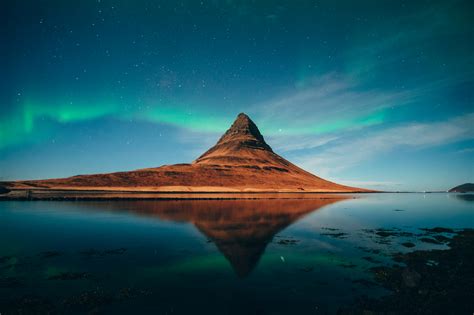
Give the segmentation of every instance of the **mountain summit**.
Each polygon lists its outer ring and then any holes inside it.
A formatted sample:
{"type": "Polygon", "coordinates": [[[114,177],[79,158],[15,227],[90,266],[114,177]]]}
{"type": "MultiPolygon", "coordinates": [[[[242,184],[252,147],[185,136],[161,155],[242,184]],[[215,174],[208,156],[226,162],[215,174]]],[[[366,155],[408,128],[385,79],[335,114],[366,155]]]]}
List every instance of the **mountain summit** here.
{"type": "Polygon", "coordinates": [[[240,113],[232,125],[219,140],[216,145],[207,151],[197,159],[194,163],[209,163],[209,161],[216,162],[223,159],[229,161],[234,157],[241,155],[243,151],[256,150],[265,150],[270,152],[274,152],[265,141],[258,128],[252,120],[245,113],[240,113]]]}
{"type": "Polygon", "coordinates": [[[275,153],[265,141],[256,124],[245,113],[240,113],[232,125],[218,141],[215,145],[190,164],[165,165],[160,167],[143,169],[133,171],[91,175],[82,175],[59,179],[14,182],[8,184],[8,188],[33,190],[38,189],[130,191],[192,192],[367,192],[368,190],[341,185],[320,178],[302,169],[275,153]]]}
{"type": "Polygon", "coordinates": [[[216,146],[232,145],[238,145],[237,149],[244,147],[256,149],[261,149],[273,152],[271,148],[265,141],[257,126],[255,124],[245,113],[240,113],[232,125],[224,134],[219,140],[216,146]]]}
{"type": "Polygon", "coordinates": [[[267,165],[281,164],[282,160],[274,153],[271,147],[267,144],[255,123],[244,113],[240,113],[232,125],[218,141],[215,145],[193,162],[195,164],[213,164],[236,165],[258,165],[269,164],[267,165]]]}

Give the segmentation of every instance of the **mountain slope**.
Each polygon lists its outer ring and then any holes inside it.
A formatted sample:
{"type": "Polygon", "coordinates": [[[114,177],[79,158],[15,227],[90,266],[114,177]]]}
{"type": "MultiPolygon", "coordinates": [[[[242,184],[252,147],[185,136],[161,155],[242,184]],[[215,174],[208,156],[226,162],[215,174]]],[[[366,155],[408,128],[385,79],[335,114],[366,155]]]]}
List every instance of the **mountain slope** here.
{"type": "Polygon", "coordinates": [[[254,122],[246,115],[241,113],[230,128],[219,140],[216,145],[211,148],[190,164],[167,165],[155,168],[142,169],[133,171],[91,175],[82,175],[59,179],[14,182],[11,186],[17,189],[50,189],[152,191],[203,192],[238,192],[242,191],[263,192],[366,192],[367,190],[340,185],[320,178],[296,166],[275,153],[265,141],[254,122]]]}

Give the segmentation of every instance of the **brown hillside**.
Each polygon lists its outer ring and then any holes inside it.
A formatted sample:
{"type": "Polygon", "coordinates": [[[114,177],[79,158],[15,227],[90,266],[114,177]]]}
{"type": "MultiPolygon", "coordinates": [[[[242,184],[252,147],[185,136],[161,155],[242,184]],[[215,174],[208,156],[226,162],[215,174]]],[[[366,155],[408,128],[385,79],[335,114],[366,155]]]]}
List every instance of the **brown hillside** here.
{"type": "Polygon", "coordinates": [[[126,191],[165,191],[188,192],[335,192],[367,192],[368,190],[340,185],[320,178],[296,166],[275,153],[265,141],[254,122],[246,115],[241,113],[230,128],[214,146],[190,164],[167,165],[155,168],[142,169],[133,171],[91,175],[82,175],[58,179],[13,182],[10,186],[17,189],[39,189],[105,190],[126,191]]]}

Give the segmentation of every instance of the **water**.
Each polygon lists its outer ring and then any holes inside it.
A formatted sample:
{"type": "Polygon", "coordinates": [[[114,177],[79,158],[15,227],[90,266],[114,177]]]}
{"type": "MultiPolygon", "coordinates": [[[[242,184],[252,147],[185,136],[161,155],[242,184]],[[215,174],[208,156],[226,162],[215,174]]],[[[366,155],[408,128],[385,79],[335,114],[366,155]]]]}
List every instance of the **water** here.
{"type": "Polygon", "coordinates": [[[425,249],[447,249],[447,244],[432,244],[420,240],[421,228],[443,227],[457,229],[474,227],[474,206],[472,195],[440,194],[370,194],[366,195],[320,195],[315,199],[293,200],[84,201],[0,202],[0,313],[4,314],[20,308],[35,313],[75,313],[94,312],[108,314],[124,313],[194,314],[204,312],[208,314],[327,314],[336,313],[341,306],[350,305],[360,296],[381,297],[390,292],[374,283],[370,267],[393,264],[390,254],[425,249]],[[390,229],[391,233],[378,235],[384,229],[390,229]],[[405,247],[402,243],[413,243],[415,247],[405,247]]]}

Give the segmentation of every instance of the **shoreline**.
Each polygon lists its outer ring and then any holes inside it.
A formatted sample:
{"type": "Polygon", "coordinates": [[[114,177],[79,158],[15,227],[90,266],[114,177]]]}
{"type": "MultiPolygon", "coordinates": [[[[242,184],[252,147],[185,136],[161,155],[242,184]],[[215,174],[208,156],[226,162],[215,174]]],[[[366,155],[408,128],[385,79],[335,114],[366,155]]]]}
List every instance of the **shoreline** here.
{"type": "Polygon", "coordinates": [[[320,192],[291,192],[265,191],[261,192],[257,191],[244,192],[230,191],[196,191],[192,192],[174,191],[128,191],[86,190],[69,190],[71,189],[38,190],[40,189],[30,190],[19,189],[0,196],[0,201],[39,201],[43,200],[54,201],[103,201],[118,200],[122,201],[129,200],[269,200],[280,199],[284,200],[293,199],[328,199],[332,195],[339,195],[342,199],[342,195],[353,194],[358,192],[332,192],[328,191],[320,192]]]}
{"type": "Polygon", "coordinates": [[[114,190],[82,190],[60,189],[12,189],[9,193],[0,195],[0,201],[115,201],[146,200],[164,201],[177,200],[272,200],[279,199],[283,200],[320,199],[335,198],[349,195],[370,194],[400,194],[451,193],[442,191],[430,192],[401,192],[379,191],[291,191],[192,191],[188,192],[182,191],[160,191],[114,190]]]}

